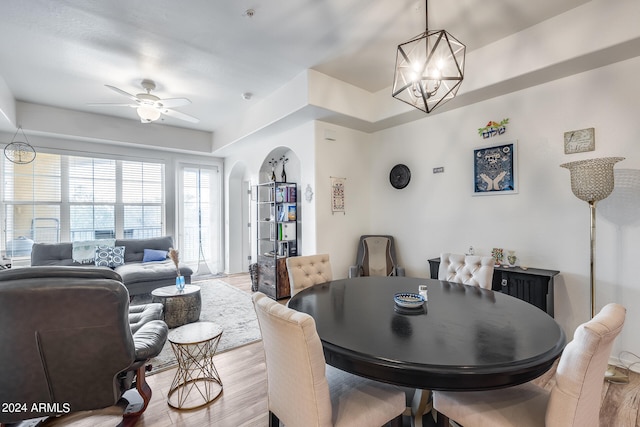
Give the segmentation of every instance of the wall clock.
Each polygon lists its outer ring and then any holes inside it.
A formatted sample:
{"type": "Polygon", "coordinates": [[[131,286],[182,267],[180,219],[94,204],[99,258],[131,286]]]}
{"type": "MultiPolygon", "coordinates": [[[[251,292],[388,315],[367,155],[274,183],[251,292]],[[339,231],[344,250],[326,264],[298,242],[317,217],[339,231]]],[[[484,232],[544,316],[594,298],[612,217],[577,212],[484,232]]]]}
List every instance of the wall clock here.
{"type": "Polygon", "coordinates": [[[390,182],[393,187],[397,189],[402,189],[406,187],[410,182],[411,174],[409,169],[406,165],[402,164],[396,164],[391,170],[389,177],[390,182]]]}
{"type": "Polygon", "coordinates": [[[584,129],[566,132],[564,134],[564,150],[565,154],[569,154],[582,152],[593,151],[595,150],[595,128],[584,129]]]}

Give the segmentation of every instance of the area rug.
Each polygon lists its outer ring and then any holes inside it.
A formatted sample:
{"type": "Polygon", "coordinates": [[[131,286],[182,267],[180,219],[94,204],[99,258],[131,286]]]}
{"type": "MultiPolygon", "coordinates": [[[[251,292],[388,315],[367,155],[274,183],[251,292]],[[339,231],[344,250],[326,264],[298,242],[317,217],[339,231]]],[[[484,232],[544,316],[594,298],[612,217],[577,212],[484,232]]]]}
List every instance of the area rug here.
{"type": "MultiPolygon", "coordinates": [[[[223,332],[216,354],[257,341],[261,339],[259,327],[253,305],[249,294],[219,280],[214,279],[193,283],[201,287],[202,308],[200,317],[200,321],[213,321],[222,327],[223,332]]],[[[149,374],[154,374],[175,367],[177,363],[170,343],[167,341],[159,355],[151,360],[152,370],[149,374]]],[[[147,303],[151,301],[151,295],[140,295],[133,298],[132,305],[147,303]]]]}

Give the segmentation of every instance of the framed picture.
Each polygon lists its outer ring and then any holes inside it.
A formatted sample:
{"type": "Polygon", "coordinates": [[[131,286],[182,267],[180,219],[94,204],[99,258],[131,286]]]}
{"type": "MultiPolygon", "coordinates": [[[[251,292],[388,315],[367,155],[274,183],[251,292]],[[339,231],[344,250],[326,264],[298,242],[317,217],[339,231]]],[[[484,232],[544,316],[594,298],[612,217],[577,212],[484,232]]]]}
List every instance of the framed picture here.
{"type": "Polygon", "coordinates": [[[584,129],[566,132],[564,134],[564,150],[565,154],[569,154],[592,151],[595,151],[595,128],[588,128],[584,129]]]}
{"type": "Polygon", "coordinates": [[[476,148],[473,153],[474,157],[473,161],[474,169],[474,195],[486,195],[509,194],[517,193],[517,141],[512,141],[502,144],[476,148]]]}

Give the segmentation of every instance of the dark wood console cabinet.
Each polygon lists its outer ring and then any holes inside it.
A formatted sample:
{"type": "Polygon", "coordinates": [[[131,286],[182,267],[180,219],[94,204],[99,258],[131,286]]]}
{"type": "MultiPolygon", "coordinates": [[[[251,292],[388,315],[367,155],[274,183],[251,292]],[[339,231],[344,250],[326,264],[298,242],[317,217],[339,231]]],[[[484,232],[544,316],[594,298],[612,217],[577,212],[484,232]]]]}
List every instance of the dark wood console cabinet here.
{"type": "Polygon", "coordinates": [[[271,256],[258,255],[258,291],[264,293],[274,299],[288,298],[290,295],[290,287],[287,268],[286,267],[286,258],[275,258],[271,256]]]}
{"type": "MultiPolygon", "coordinates": [[[[554,315],[554,277],[561,272],[536,268],[528,268],[524,270],[519,267],[509,267],[495,266],[492,282],[492,290],[511,295],[534,305],[546,312],[553,317],[554,315]]],[[[431,279],[437,279],[440,262],[440,258],[429,259],[430,275],[431,279]]]]}

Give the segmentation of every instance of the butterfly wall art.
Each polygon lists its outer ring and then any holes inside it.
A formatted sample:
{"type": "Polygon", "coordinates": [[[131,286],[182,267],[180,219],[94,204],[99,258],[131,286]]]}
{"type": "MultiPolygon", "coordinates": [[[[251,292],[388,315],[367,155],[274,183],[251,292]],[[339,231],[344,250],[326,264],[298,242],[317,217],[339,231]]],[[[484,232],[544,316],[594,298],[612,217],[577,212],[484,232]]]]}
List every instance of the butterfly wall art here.
{"type": "Polygon", "coordinates": [[[516,159],[517,141],[513,141],[504,144],[478,148],[474,149],[474,195],[509,194],[517,193],[516,159]]]}

